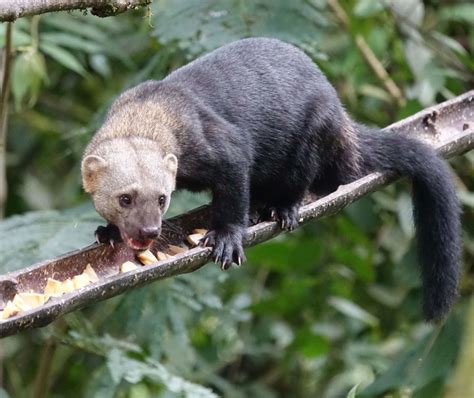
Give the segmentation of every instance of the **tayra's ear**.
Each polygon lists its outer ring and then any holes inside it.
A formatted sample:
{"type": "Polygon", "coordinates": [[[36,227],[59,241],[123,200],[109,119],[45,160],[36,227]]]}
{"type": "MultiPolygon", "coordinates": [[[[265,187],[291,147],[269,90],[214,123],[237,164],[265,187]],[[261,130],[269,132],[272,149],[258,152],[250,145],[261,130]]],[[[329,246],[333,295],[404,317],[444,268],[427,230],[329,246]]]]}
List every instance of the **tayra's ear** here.
{"type": "Polygon", "coordinates": [[[177,157],[173,154],[168,154],[164,157],[164,161],[165,165],[170,172],[171,172],[175,177],[177,172],[178,162],[177,157]]]}
{"type": "Polygon", "coordinates": [[[89,155],[83,159],[81,167],[83,184],[84,190],[89,193],[91,193],[95,190],[99,173],[104,170],[107,166],[107,161],[101,157],[93,155],[89,155]]]}

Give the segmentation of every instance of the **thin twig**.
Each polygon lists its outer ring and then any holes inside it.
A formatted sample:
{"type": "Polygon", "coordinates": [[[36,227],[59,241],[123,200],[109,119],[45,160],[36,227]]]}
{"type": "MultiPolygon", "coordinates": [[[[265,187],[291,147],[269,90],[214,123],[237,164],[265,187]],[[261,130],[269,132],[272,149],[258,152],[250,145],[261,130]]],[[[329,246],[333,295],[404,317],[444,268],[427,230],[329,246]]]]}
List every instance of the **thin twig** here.
{"type": "Polygon", "coordinates": [[[58,338],[55,336],[63,334],[66,327],[65,319],[59,319],[54,326],[55,332],[54,334],[48,338],[42,350],[39,361],[38,368],[33,386],[31,397],[34,398],[41,398],[45,397],[51,384],[53,359],[58,346],[58,338]]]}
{"type": "Polygon", "coordinates": [[[8,105],[11,59],[11,49],[12,23],[8,22],[5,27],[6,35],[5,47],[3,54],[2,83],[0,97],[0,219],[4,217],[5,205],[7,194],[6,167],[6,144],[7,132],[8,110],[8,105]]]}
{"type": "MultiPolygon", "coordinates": [[[[390,77],[383,65],[378,59],[361,34],[356,34],[353,38],[361,54],[369,66],[384,85],[390,96],[396,100],[398,105],[403,106],[406,102],[401,90],[390,77]]],[[[350,34],[349,25],[349,19],[347,14],[337,0],[328,0],[327,3],[346,31],[350,34]]]]}
{"type": "Polygon", "coordinates": [[[406,27],[402,33],[411,40],[421,46],[427,47],[438,56],[442,58],[445,63],[456,70],[463,75],[463,78],[471,80],[473,79],[473,75],[459,58],[455,56],[455,53],[435,34],[438,32],[430,30],[422,35],[418,34],[420,29],[418,26],[405,15],[400,13],[390,2],[385,2],[385,5],[395,18],[397,25],[406,27]],[[416,30],[416,34],[412,33],[416,30]]]}

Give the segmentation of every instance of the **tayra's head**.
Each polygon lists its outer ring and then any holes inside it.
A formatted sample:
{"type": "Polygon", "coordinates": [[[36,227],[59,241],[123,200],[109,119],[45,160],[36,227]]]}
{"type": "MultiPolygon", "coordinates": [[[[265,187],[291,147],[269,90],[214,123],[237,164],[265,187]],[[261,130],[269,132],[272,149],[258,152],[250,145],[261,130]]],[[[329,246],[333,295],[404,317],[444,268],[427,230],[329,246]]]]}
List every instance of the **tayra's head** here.
{"type": "Polygon", "coordinates": [[[177,159],[175,155],[170,153],[163,153],[154,141],[138,137],[123,137],[103,141],[87,151],[82,163],[82,176],[84,189],[92,195],[93,202],[97,212],[109,222],[118,227],[123,240],[133,249],[144,249],[150,246],[161,232],[162,219],[169,206],[171,194],[175,187],[177,168],[177,159]]]}

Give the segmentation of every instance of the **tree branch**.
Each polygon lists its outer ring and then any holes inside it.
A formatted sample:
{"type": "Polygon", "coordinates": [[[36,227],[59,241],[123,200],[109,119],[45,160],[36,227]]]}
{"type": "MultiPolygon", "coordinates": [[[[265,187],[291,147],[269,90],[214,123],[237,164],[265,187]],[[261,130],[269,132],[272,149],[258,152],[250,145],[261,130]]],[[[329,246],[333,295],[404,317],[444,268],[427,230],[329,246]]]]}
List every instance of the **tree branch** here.
{"type": "Polygon", "coordinates": [[[152,0],[62,0],[6,0],[1,2],[0,7],[0,22],[13,21],[21,17],[36,15],[55,11],[80,10],[91,9],[91,14],[101,17],[111,16],[133,9],[150,4],[152,0]]]}

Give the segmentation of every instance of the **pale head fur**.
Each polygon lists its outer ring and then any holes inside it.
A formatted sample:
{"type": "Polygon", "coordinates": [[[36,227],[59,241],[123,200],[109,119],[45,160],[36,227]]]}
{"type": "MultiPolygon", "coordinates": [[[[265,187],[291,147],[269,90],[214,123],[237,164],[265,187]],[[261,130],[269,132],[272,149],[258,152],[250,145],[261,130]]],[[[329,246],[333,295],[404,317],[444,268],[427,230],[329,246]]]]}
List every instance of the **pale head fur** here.
{"type": "Polygon", "coordinates": [[[144,242],[149,239],[142,231],[153,229],[160,231],[163,216],[169,207],[170,197],[175,187],[177,168],[177,159],[174,154],[163,152],[158,143],[150,139],[139,137],[121,137],[102,141],[84,157],[82,164],[83,188],[91,194],[96,209],[101,216],[118,227],[124,240],[131,246],[140,246],[140,242],[144,242]],[[131,205],[123,206],[122,198],[125,194],[131,198],[131,205]]]}
{"type": "Polygon", "coordinates": [[[159,82],[149,81],[122,93],[112,105],[101,128],[97,132],[86,149],[82,163],[83,188],[91,194],[96,209],[101,216],[118,227],[124,240],[131,239],[137,241],[147,240],[143,233],[148,227],[161,228],[162,218],[169,206],[171,193],[175,188],[179,150],[174,132],[181,127],[180,118],[175,114],[176,105],[160,100],[158,86],[159,82]],[[129,206],[123,206],[119,198],[124,195],[130,196],[133,203],[129,206]],[[166,198],[163,206],[158,205],[162,196],[166,198]]]}

